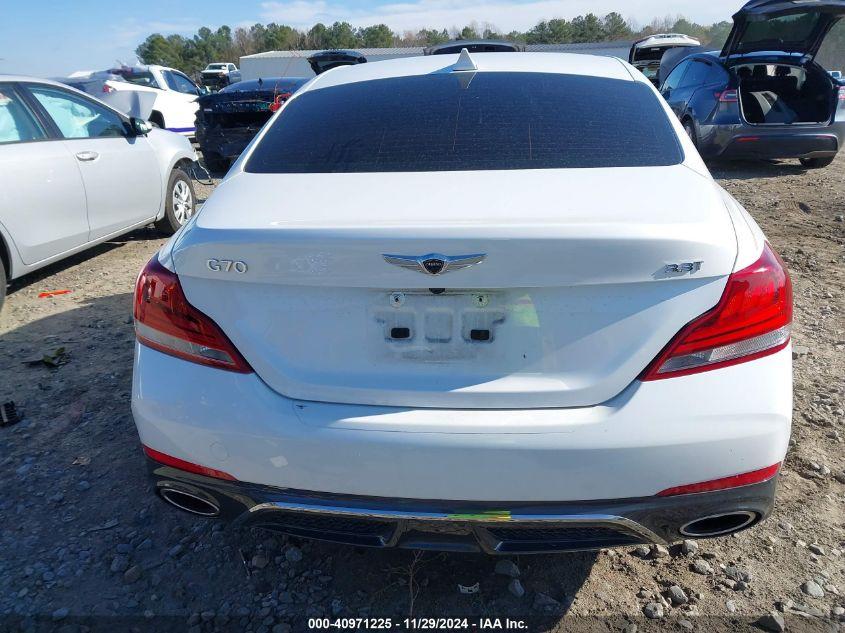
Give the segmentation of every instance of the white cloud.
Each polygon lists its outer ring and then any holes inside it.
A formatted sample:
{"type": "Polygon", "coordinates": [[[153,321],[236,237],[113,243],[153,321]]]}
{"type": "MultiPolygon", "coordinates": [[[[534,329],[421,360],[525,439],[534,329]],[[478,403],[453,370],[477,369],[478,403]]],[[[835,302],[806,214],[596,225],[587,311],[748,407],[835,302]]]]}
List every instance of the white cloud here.
{"type": "Polygon", "coordinates": [[[341,0],[320,0],[313,2],[302,0],[271,0],[261,4],[261,18],[267,22],[273,21],[300,27],[309,27],[318,22],[347,21],[358,27],[384,22],[395,31],[414,30],[424,27],[439,29],[465,25],[473,21],[492,23],[503,32],[529,29],[541,20],[556,17],[569,18],[590,12],[601,15],[614,11],[645,25],[656,17],[681,14],[703,24],[728,19],[743,4],[743,0],[711,0],[703,4],[700,0],[676,0],[671,4],[664,0],[639,0],[630,7],[616,0],[529,0],[522,2],[502,0],[418,0],[363,7],[341,0]]]}

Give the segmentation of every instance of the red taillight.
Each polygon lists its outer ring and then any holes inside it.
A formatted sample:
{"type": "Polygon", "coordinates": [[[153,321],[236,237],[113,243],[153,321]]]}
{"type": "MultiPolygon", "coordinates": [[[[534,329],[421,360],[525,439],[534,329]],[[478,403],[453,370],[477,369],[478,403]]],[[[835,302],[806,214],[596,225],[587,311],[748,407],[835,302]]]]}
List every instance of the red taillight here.
{"type": "Polygon", "coordinates": [[[662,491],[658,492],[656,496],[672,496],[714,491],[740,487],[764,482],[769,480],[776,476],[780,468],[781,464],[780,462],[771,466],[758,470],[741,474],[713,480],[669,488],[662,491]]]}
{"type": "Polygon", "coordinates": [[[766,243],[761,257],[750,266],[730,275],[722,296],[716,307],[694,320],[682,329],[642,374],[641,380],[654,380],[696,373],[747,361],[774,353],[784,348],[789,342],[792,313],[792,286],[784,264],[766,243]]]}
{"type": "Polygon", "coordinates": [[[235,477],[225,472],[189,462],[160,452],[143,445],[144,453],[151,459],[159,463],[184,471],[224,480],[237,481],[235,477]]]}
{"type": "Polygon", "coordinates": [[[845,102],[845,86],[841,86],[838,90],[838,100],[841,102],[845,102]]]}
{"type": "Polygon", "coordinates": [[[715,95],[721,103],[733,103],[738,102],[738,90],[734,89],[729,89],[719,92],[715,95]]]}
{"type": "Polygon", "coordinates": [[[163,267],[155,256],[148,263],[139,275],[135,290],[134,309],[136,336],[141,343],[162,352],[197,363],[241,373],[249,373],[253,370],[218,326],[207,316],[195,308],[187,301],[177,275],[163,267]]]}

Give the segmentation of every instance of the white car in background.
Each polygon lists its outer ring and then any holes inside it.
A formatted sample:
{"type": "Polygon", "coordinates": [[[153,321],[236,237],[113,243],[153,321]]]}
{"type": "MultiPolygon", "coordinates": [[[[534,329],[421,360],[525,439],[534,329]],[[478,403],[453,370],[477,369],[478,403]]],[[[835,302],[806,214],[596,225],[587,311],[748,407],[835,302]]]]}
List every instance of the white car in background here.
{"type": "Polygon", "coordinates": [[[195,135],[195,120],[198,107],[197,98],[205,92],[180,70],[158,65],[137,65],[120,67],[98,72],[79,72],[57,80],[105,101],[127,114],[149,120],[155,126],[190,137],[195,135]]]}
{"type": "Polygon", "coordinates": [[[152,222],[161,230],[172,234],[194,214],[195,200],[192,182],[186,171],[197,158],[188,140],[176,134],[150,128],[143,120],[131,119],[83,93],[56,82],[18,76],[0,75],[0,306],[5,296],[7,282],[89,247],[152,222]]]}
{"type": "Polygon", "coordinates": [[[617,58],[547,53],[489,53],[473,56],[462,54],[408,58],[337,68],[316,77],[291,97],[261,131],[197,215],[141,272],[135,294],[136,347],[132,409],[159,496],[181,509],[292,534],[360,545],[516,553],[576,550],[724,535],[749,527],[769,515],[790,435],[792,400],[790,333],[793,294],[786,269],[748,213],[714,181],[677,119],[643,74],[617,58]]]}

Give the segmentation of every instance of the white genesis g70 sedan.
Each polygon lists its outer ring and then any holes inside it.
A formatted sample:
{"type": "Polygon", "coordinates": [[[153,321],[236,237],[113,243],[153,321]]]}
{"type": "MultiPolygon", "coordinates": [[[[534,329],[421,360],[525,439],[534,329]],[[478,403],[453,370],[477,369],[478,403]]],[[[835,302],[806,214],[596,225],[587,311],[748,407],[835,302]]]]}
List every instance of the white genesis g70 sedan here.
{"type": "Polygon", "coordinates": [[[547,53],[470,54],[410,58],[337,68],[312,79],[273,116],[197,215],[147,265],[138,278],[134,309],[137,337],[133,392],[133,414],[159,496],[183,510],[304,537],[361,545],[514,553],[568,551],[723,535],[748,527],[769,516],[790,433],[792,392],[790,334],[792,291],[786,268],[746,211],[716,184],[673,114],[643,75],[619,59],[547,53]]]}

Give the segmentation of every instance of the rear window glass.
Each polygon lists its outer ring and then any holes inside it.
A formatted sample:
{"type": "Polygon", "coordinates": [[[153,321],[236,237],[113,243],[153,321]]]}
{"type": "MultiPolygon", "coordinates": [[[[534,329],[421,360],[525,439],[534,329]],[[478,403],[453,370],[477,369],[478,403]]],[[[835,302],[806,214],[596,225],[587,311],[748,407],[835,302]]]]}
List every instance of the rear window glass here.
{"type": "Polygon", "coordinates": [[[816,12],[812,13],[800,13],[771,18],[760,21],[749,21],[738,50],[777,50],[790,49],[805,43],[817,27],[819,20],[823,18],[823,13],[816,12]]]}
{"type": "Polygon", "coordinates": [[[119,69],[121,70],[112,71],[123,77],[126,82],[137,85],[155,88],[161,88],[150,71],[137,70],[139,71],[119,69]]]}
{"type": "Polygon", "coordinates": [[[490,73],[442,73],[358,82],[309,91],[290,101],[257,146],[247,164],[246,171],[256,173],[296,173],[450,171],[672,165],[684,160],[678,140],[658,97],[646,85],[636,82],[574,75],[494,72],[490,73]]]}

